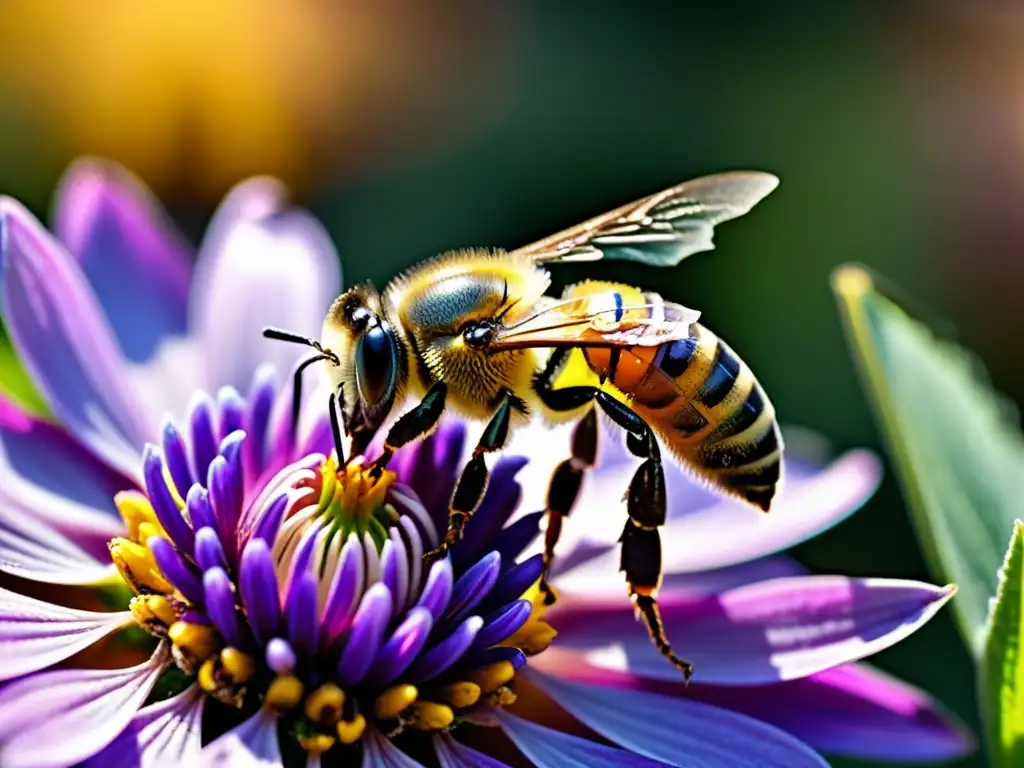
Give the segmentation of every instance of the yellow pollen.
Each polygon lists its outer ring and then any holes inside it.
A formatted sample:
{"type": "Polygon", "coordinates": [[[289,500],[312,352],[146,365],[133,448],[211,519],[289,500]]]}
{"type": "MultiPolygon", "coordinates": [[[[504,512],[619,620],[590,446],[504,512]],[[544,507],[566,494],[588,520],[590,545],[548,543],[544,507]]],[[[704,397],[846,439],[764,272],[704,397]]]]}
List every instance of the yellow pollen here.
{"type": "Polygon", "coordinates": [[[336,684],[326,683],[316,690],[307,697],[304,710],[306,715],[310,720],[323,726],[332,726],[339,720],[346,698],[344,693],[336,684]]]}
{"type": "Polygon", "coordinates": [[[143,542],[147,538],[140,536],[139,526],[143,523],[149,523],[159,529],[159,533],[163,536],[163,530],[147,496],[139,491],[124,491],[116,494],[114,498],[115,504],[125,523],[130,539],[137,542],[143,542]]]}
{"type": "Polygon", "coordinates": [[[508,661],[500,661],[485,667],[474,670],[469,675],[472,681],[477,684],[483,694],[490,694],[513,679],[515,675],[515,667],[508,661]]]}
{"type": "Polygon", "coordinates": [[[357,459],[339,469],[332,458],[321,467],[323,486],[321,498],[321,505],[342,513],[366,518],[384,507],[386,496],[389,488],[396,478],[395,472],[386,470],[378,477],[373,477],[363,462],[357,459]]]}
{"type": "Polygon", "coordinates": [[[330,749],[335,744],[335,737],[323,734],[315,734],[311,736],[301,737],[298,740],[301,747],[309,753],[314,754],[320,754],[330,749]]]}
{"type": "Polygon", "coordinates": [[[301,701],[303,693],[303,685],[295,676],[278,676],[271,683],[267,690],[264,702],[265,706],[279,712],[284,712],[292,709],[301,701]]]}
{"type": "Polygon", "coordinates": [[[211,656],[216,649],[217,637],[215,630],[208,626],[177,621],[169,628],[168,637],[172,643],[193,659],[198,660],[204,660],[211,656]]]}
{"type": "Polygon", "coordinates": [[[168,539],[170,538],[162,528],[148,521],[144,521],[139,524],[138,530],[140,542],[148,542],[149,538],[153,536],[159,536],[168,539]]]}
{"type": "Polygon", "coordinates": [[[516,700],[516,695],[512,690],[504,686],[491,695],[491,701],[492,705],[504,707],[512,705],[516,700]]]}
{"type": "Polygon", "coordinates": [[[481,695],[481,691],[480,686],[475,683],[466,681],[461,681],[447,685],[439,691],[439,697],[455,709],[460,709],[471,706],[477,702],[481,695]]]}
{"type": "Polygon", "coordinates": [[[338,721],[336,728],[338,739],[342,744],[352,744],[361,738],[366,728],[366,721],[362,714],[356,714],[354,718],[350,721],[338,721]]]}
{"type": "Polygon", "coordinates": [[[381,719],[391,719],[397,717],[415,701],[418,695],[418,689],[409,683],[392,687],[383,692],[377,699],[375,705],[375,715],[381,719]]]}
{"type": "Polygon", "coordinates": [[[200,666],[197,677],[200,686],[205,692],[212,693],[217,690],[218,686],[215,675],[215,663],[212,658],[207,660],[200,666]]]}
{"type": "Polygon", "coordinates": [[[500,644],[500,645],[519,648],[528,655],[534,655],[548,648],[557,635],[557,631],[543,619],[547,608],[544,595],[539,588],[539,579],[522,595],[522,599],[530,600],[532,605],[531,613],[527,620],[519,630],[500,644]]]}
{"type": "Polygon", "coordinates": [[[155,620],[169,627],[177,621],[178,613],[174,606],[165,596],[159,595],[147,595],[137,597],[132,600],[133,615],[135,612],[135,605],[140,602],[144,604],[147,616],[150,621],[155,620]]]}
{"type": "Polygon", "coordinates": [[[419,730],[440,730],[448,727],[454,720],[454,712],[449,706],[425,701],[417,701],[412,706],[412,714],[410,725],[419,730]]]}
{"type": "Polygon", "coordinates": [[[220,661],[222,666],[234,683],[239,684],[247,682],[254,675],[255,667],[253,659],[248,655],[233,647],[228,647],[221,650],[220,661]]]}
{"type": "Polygon", "coordinates": [[[134,591],[138,592],[144,587],[156,592],[167,593],[172,591],[172,587],[163,577],[153,558],[151,551],[147,547],[124,538],[117,537],[111,540],[108,545],[112,560],[126,582],[134,591]]]}

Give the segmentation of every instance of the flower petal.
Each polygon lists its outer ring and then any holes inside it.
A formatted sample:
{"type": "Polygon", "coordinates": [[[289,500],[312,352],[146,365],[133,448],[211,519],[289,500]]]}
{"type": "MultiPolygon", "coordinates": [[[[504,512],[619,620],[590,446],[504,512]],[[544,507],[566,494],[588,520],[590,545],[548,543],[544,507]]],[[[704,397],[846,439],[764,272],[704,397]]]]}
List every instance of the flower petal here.
{"type": "Polygon", "coordinates": [[[7,680],[46,668],[73,655],[133,620],[130,612],[92,612],[63,607],[28,597],[0,588],[0,681],[7,680]]]}
{"type": "Polygon", "coordinates": [[[203,748],[201,755],[201,765],[205,768],[272,768],[283,765],[279,746],[277,730],[278,721],[277,716],[261,708],[257,713],[225,733],[203,748]]]}
{"type": "Polygon", "coordinates": [[[74,163],[63,178],[57,192],[54,219],[54,232],[79,263],[109,319],[123,352],[132,362],[143,362],[149,358],[164,336],[184,334],[191,267],[189,252],[155,199],[140,181],[116,164],[88,158],[74,163]]]}
{"type": "Polygon", "coordinates": [[[136,391],[130,385],[128,367],[96,297],[76,263],[28,211],[12,199],[0,198],[0,268],[5,316],[9,332],[22,362],[62,423],[96,455],[131,478],[139,476],[139,451],[143,443],[156,433],[156,424],[151,424],[136,391]]]}
{"type": "Polygon", "coordinates": [[[0,691],[0,763],[6,768],[55,768],[74,764],[93,755],[112,741],[127,727],[169,661],[169,654],[160,648],[148,662],[127,669],[107,670],[68,669],[43,673],[18,680],[0,691]]]}
{"type": "MultiPolygon", "coordinates": [[[[952,596],[956,590],[907,580],[855,579],[838,576],[806,576],[774,579],[745,586],[714,596],[688,597],[666,592],[659,601],[668,638],[695,667],[694,681],[702,684],[741,685],[763,684],[804,677],[875,653],[908,636],[929,620],[952,596]]],[[[590,664],[658,679],[679,680],[678,672],[658,654],[642,626],[634,620],[631,605],[611,608],[605,600],[588,604],[579,599],[567,599],[564,594],[558,609],[550,614],[551,623],[559,630],[559,648],[579,651],[590,664]]],[[[544,655],[535,659],[546,668],[551,661],[544,655]]]]}
{"type": "Polygon", "coordinates": [[[230,385],[241,391],[247,389],[259,364],[270,361],[278,371],[289,371],[296,360],[309,351],[297,346],[262,338],[262,329],[267,326],[276,326],[318,338],[324,315],[341,288],[338,257],[323,227],[306,213],[283,207],[280,187],[265,179],[252,179],[237,186],[224,200],[201,250],[193,285],[190,308],[190,327],[201,339],[205,353],[206,380],[209,385],[230,385]]]}
{"type": "Polygon", "coordinates": [[[161,768],[192,765],[199,759],[201,747],[202,715],[206,698],[195,685],[176,696],[146,707],[138,712],[121,735],[103,750],[86,761],[81,768],[161,768]]]}
{"type": "Polygon", "coordinates": [[[363,757],[360,768],[425,768],[421,764],[410,757],[396,747],[387,739],[374,730],[363,742],[363,757]]]}
{"type": "Polygon", "coordinates": [[[771,768],[827,767],[827,763],[806,745],[780,730],[754,719],[712,706],[659,694],[571,682],[533,672],[527,676],[571,715],[609,740],[633,752],[680,768],[696,766],[717,766],[771,768]]]}
{"type": "Polygon", "coordinates": [[[943,763],[967,756],[976,750],[976,742],[965,726],[926,693],[867,665],[857,664],[834,668],[809,677],[768,686],[741,688],[693,685],[685,695],[746,714],[779,727],[821,751],[861,759],[900,763],[943,763]]]}
{"type": "Polygon", "coordinates": [[[509,768],[506,764],[457,742],[449,733],[433,736],[433,743],[441,768],[509,768]]]}
{"type": "Polygon", "coordinates": [[[515,744],[518,749],[538,768],[665,768],[666,763],[594,742],[536,724],[499,709],[494,711],[497,723],[515,744]]]}

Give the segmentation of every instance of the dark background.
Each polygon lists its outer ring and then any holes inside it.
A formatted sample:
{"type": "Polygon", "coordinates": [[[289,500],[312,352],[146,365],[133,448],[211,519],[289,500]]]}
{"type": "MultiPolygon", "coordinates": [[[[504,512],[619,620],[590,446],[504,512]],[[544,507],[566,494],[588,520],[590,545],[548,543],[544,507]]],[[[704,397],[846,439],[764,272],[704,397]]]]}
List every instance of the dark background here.
{"type": "MultiPolygon", "coordinates": [[[[325,223],[338,246],[348,283],[368,278],[381,285],[398,270],[438,251],[467,244],[514,247],[673,183],[708,172],[744,168],[774,171],[783,183],[754,213],[719,230],[717,248],[667,272],[618,264],[599,267],[601,274],[656,288],[669,298],[703,310],[704,320],[744,355],[771,394],[782,420],[816,429],[839,449],[880,443],[844,344],[827,278],[837,263],[863,261],[954,322],[960,341],[981,353],[999,386],[1020,401],[1024,388],[1018,333],[1024,193],[1024,14],[1007,2],[460,3],[251,1],[217,15],[195,0],[184,0],[154,19],[115,1],[104,11],[43,0],[9,0],[0,11],[0,191],[18,196],[42,215],[65,162],[85,151],[123,161],[156,189],[191,237],[198,240],[216,201],[230,184],[255,171],[280,175],[325,223]]],[[[848,522],[795,550],[816,571],[928,579],[898,490],[890,475],[875,498],[848,522]]],[[[913,638],[874,658],[875,663],[930,691],[976,728],[973,670],[946,610],[913,638]]],[[[559,269],[558,285],[593,273],[593,265],[559,269]]]]}

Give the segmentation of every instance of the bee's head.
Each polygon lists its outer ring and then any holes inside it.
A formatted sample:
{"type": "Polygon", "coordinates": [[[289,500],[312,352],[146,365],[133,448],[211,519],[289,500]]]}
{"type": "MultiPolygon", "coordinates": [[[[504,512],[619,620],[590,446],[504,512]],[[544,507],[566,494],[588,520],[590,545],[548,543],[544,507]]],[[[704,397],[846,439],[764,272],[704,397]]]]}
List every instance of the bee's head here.
{"type": "Polygon", "coordinates": [[[335,390],[342,386],[347,405],[352,408],[358,406],[365,424],[376,427],[385,419],[395,400],[399,382],[400,358],[399,346],[392,328],[381,307],[380,296],[372,286],[364,284],[352,288],[338,297],[332,305],[324,321],[321,340],[322,346],[336,355],[339,364],[333,366],[328,361],[328,371],[335,390]]]}

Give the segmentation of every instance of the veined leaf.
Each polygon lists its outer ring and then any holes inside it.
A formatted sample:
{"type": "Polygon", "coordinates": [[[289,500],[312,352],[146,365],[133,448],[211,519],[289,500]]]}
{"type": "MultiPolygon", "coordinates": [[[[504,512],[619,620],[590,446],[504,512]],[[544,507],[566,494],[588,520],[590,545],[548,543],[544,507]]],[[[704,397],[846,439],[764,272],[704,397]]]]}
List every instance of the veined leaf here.
{"type": "Polygon", "coordinates": [[[35,388],[17,356],[6,334],[0,331],[0,391],[9,396],[28,411],[36,415],[44,416],[48,415],[48,409],[44,401],[35,388]]]}
{"type": "Polygon", "coordinates": [[[1024,638],[1024,590],[1021,583],[1024,578],[1024,524],[1017,520],[1000,576],[998,590],[986,635],[980,673],[980,697],[982,716],[985,724],[987,748],[991,764],[997,768],[1008,768],[1024,765],[1024,649],[1021,644],[1024,638]]]}
{"type": "Polygon", "coordinates": [[[986,383],[984,372],[970,354],[958,346],[939,339],[878,291],[870,275],[858,267],[844,266],[832,276],[849,339],[911,512],[927,560],[939,579],[955,582],[960,590],[952,606],[961,631],[973,652],[980,655],[990,599],[994,597],[1005,545],[1024,506],[1024,443],[1013,407],[986,383]]]}

